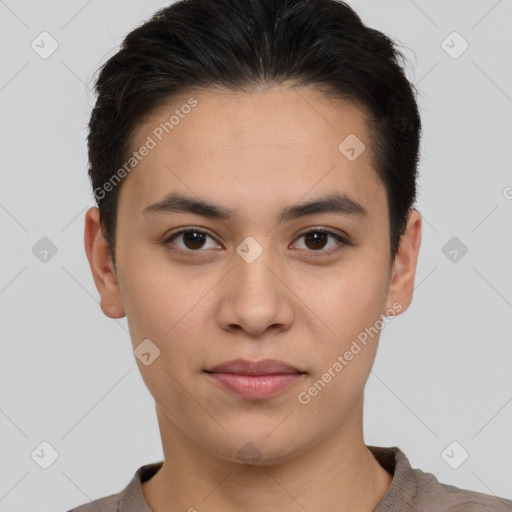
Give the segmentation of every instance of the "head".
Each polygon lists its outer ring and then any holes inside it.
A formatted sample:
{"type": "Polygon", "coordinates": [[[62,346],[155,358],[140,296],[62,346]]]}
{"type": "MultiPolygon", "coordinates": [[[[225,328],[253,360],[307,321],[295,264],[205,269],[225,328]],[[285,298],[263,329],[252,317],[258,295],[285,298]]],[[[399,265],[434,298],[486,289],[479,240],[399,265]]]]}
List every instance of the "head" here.
{"type": "Polygon", "coordinates": [[[161,10],[126,37],[119,51],[103,65],[95,86],[98,96],[89,125],[89,172],[98,207],[89,210],[86,217],[86,249],[104,313],[111,317],[127,316],[134,350],[140,345],[152,354],[150,365],[137,360],[144,379],[157,404],[160,423],[221,458],[236,460],[238,451],[250,442],[262,453],[262,461],[269,463],[299,455],[330,434],[360,430],[363,390],[375,357],[380,331],[388,318],[403,312],[411,302],[422,220],[414,208],[420,131],[420,119],[412,87],[399,62],[402,57],[392,41],[379,31],[365,26],[347,4],[333,0],[187,0],[161,10]],[[279,359],[300,370],[299,378],[283,391],[265,399],[241,397],[214,382],[209,371],[221,362],[239,358],[248,360],[279,359]],[[288,412],[290,417],[275,430],[288,412]]]}

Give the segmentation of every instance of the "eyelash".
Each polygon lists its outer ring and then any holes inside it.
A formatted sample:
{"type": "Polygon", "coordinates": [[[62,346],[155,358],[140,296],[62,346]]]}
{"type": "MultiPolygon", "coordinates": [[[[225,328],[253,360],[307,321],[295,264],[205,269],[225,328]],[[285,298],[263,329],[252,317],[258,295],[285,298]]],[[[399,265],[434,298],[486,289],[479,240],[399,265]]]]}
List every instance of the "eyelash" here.
{"type": "MultiPolygon", "coordinates": [[[[351,245],[345,238],[338,234],[329,230],[320,228],[315,228],[302,233],[297,237],[300,238],[313,233],[321,232],[333,237],[338,241],[341,247],[351,245]]],[[[174,239],[185,233],[193,232],[205,235],[213,239],[211,235],[201,229],[191,226],[173,233],[164,240],[163,244],[167,246],[171,244],[174,239]]],[[[317,257],[315,256],[329,255],[340,249],[334,249],[326,250],[320,249],[316,251],[306,249],[306,251],[311,253],[312,256],[317,257]]],[[[179,248],[173,248],[171,249],[187,256],[195,256],[196,253],[205,252],[205,249],[190,250],[186,250],[179,248]]]]}

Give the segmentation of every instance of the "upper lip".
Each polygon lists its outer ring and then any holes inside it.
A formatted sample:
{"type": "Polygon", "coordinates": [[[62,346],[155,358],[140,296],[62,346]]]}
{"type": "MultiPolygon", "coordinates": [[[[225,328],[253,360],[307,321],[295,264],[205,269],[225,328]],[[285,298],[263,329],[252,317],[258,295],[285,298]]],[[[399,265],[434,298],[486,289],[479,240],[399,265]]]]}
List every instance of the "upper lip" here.
{"type": "Polygon", "coordinates": [[[279,374],[306,373],[282,361],[271,359],[265,359],[257,361],[250,361],[242,359],[235,359],[237,360],[226,361],[205,371],[212,373],[231,373],[245,375],[262,375],[279,374]]]}

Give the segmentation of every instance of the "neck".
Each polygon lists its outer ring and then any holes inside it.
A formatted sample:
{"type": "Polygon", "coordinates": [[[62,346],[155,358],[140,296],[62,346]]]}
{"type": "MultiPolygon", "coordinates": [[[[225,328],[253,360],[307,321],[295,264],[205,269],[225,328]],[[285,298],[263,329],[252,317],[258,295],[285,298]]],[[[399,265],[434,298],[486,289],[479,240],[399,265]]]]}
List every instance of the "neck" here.
{"type": "Polygon", "coordinates": [[[298,506],[306,510],[373,511],[389,488],[392,478],[390,474],[382,468],[365,445],[362,434],[362,402],[360,419],[351,425],[345,425],[320,441],[316,446],[288,461],[270,465],[245,465],[219,458],[196,443],[183,433],[157,405],[157,411],[164,452],[164,464],[155,476],[142,484],[143,493],[148,504],[153,512],[191,511],[232,512],[243,510],[249,512],[296,511],[298,506]]]}

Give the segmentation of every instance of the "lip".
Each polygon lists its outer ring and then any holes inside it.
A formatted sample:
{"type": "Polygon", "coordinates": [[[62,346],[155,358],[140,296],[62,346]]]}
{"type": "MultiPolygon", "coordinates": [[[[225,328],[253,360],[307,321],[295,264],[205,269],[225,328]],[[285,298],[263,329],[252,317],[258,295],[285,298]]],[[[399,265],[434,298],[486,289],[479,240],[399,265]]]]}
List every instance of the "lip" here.
{"type": "Polygon", "coordinates": [[[243,375],[269,375],[280,374],[303,373],[298,369],[282,361],[271,359],[265,359],[258,361],[250,361],[242,359],[233,360],[224,362],[206,371],[217,373],[231,373],[243,375]]]}
{"type": "Polygon", "coordinates": [[[204,372],[216,382],[225,389],[247,399],[262,400],[276,395],[303,378],[304,372],[282,361],[271,359],[266,359],[258,361],[249,361],[241,359],[237,359],[222,363],[204,372]]]}

